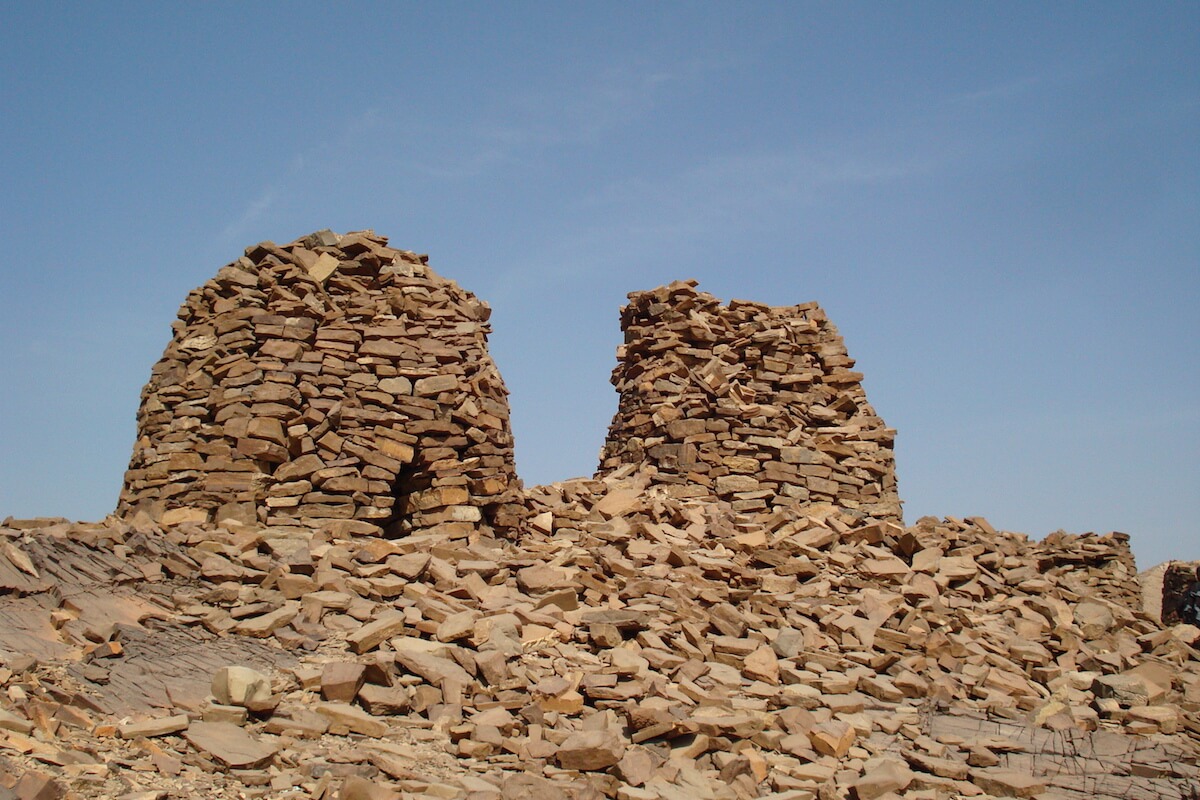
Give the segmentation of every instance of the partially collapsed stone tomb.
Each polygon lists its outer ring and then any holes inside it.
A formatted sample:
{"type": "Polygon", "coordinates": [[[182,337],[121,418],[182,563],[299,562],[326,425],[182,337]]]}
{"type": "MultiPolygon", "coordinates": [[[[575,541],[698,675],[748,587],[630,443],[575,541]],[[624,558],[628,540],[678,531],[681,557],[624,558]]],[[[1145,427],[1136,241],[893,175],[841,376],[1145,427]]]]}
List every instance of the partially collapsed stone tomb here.
{"type": "Polygon", "coordinates": [[[600,476],[632,463],[678,496],[715,496],[730,502],[737,511],[756,511],[793,504],[827,504],[880,520],[900,521],[901,507],[896,488],[893,442],[896,431],[887,427],[869,404],[854,365],[835,326],[815,302],[781,308],[737,299],[724,306],[714,296],[697,290],[695,281],[683,281],[649,291],[631,293],[620,317],[625,337],[612,378],[621,398],[601,455],[600,476]]]}
{"type": "Polygon", "coordinates": [[[324,230],[283,246],[261,242],[189,295],[173,325],[174,335],[142,394],[135,445],[116,513],[128,517],[140,511],[165,524],[233,519],[275,525],[321,526],[350,533],[399,535],[432,529],[453,537],[487,525],[503,533],[515,527],[521,515],[520,490],[515,473],[506,388],[487,350],[489,306],[428,267],[426,257],[388,247],[386,239],[367,231],[338,235],[324,230]]]}

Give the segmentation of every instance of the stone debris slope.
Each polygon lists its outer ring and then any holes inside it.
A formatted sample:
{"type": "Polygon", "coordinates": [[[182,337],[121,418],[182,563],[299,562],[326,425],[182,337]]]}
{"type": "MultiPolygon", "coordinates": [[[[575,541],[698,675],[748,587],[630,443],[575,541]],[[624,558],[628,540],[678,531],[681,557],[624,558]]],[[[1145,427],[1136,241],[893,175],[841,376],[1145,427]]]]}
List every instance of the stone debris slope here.
{"type": "MultiPolygon", "coordinates": [[[[226,298],[219,282],[182,320],[144,395],[137,446],[118,514],[96,524],[8,519],[0,531],[0,798],[417,798],[755,798],[1195,798],[1200,791],[1200,629],[1148,607],[1125,535],[1051,535],[1041,542],[994,529],[982,518],[900,521],[888,430],[867,404],[857,377],[825,378],[850,368],[839,338],[815,307],[715,306],[689,282],[631,296],[631,307],[662,318],[662,330],[630,325],[615,378],[622,400],[596,476],[521,490],[497,430],[471,380],[491,363],[481,348],[468,364],[441,357],[456,385],[422,396],[413,364],[355,350],[310,356],[348,306],[328,287],[342,278],[309,272],[298,249],[331,255],[363,289],[353,308],[388,293],[388,280],[425,263],[394,249],[363,267],[385,244],[379,236],[318,234],[282,248],[266,243],[246,251],[259,276],[226,298]],[[284,276],[289,303],[328,303],[292,363],[319,365],[309,376],[279,368],[264,351],[292,324],[266,274],[284,276]],[[254,321],[234,340],[211,342],[197,364],[181,345],[229,310],[258,299],[283,321],[254,321]],[[295,387],[278,451],[253,443],[257,387],[295,387]],[[370,445],[387,440],[412,446],[392,478],[380,478],[370,445]],[[330,500],[343,467],[380,486],[330,500]],[[314,457],[329,471],[300,487],[286,470],[314,457]],[[216,493],[209,476],[244,469],[257,478],[216,493]],[[413,382],[413,394],[384,392],[377,385],[400,376],[413,382]],[[340,360],[346,373],[340,385],[312,379],[340,360]],[[224,363],[249,376],[248,391],[228,383],[224,363]],[[315,506],[349,506],[349,515],[309,514],[315,506]],[[485,464],[503,487],[484,493],[485,464]],[[248,409],[216,421],[227,402],[248,409]],[[807,362],[804,380],[784,379],[807,362]]],[[[365,332],[384,318],[404,319],[407,343],[424,353],[427,343],[412,331],[427,312],[385,304],[353,323],[365,332]]],[[[470,297],[436,278],[443,296],[470,297]]]]}
{"type": "Polygon", "coordinates": [[[675,499],[629,478],[569,482],[531,491],[531,522],[517,542],[497,538],[366,540],[322,536],[289,538],[270,528],[214,528],[185,523],[166,531],[138,531],[120,523],[4,532],[4,578],[20,552],[40,576],[60,543],[90,539],[97,553],[118,552],[121,566],[107,602],[129,608],[119,623],[92,620],[65,586],[15,591],[28,606],[2,622],[57,646],[39,658],[6,652],[0,752],[12,773],[85,796],[446,797],[599,796],[639,798],[1051,796],[1189,797],[1196,785],[1200,671],[1194,626],[1164,628],[1132,608],[1137,581],[1122,537],[1058,536],[1041,543],[991,530],[983,520],[925,520],[908,530],[887,522],[849,527],[840,513],[742,515],[721,503],[675,499]],[[169,559],[138,544],[147,532],[171,543],[169,559]]]}

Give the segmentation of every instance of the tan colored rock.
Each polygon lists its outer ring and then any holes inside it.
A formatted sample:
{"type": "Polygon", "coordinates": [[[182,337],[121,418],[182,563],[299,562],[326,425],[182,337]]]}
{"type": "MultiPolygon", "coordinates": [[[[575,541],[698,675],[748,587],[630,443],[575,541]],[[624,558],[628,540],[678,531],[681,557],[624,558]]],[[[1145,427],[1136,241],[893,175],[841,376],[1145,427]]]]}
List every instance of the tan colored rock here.
{"type": "Polygon", "coordinates": [[[396,653],[396,662],[410,672],[423,678],[432,685],[441,686],[446,683],[450,683],[465,687],[472,682],[471,676],[454,661],[425,653],[409,651],[401,651],[396,653]]]}
{"type": "Polygon", "coordinates": [[[1085,600],[1077,605],[1073,610],[1075,622],[1085,640],[1093,640],[1104,636],[1114,624],[1114,617],[1107,605],[1095,601],[1085,600]]]}
{"type": "Polygon", "coordinates": [[[322,283],[332,275],[336,270],[338,266],[338,259],[334,256],[328,253],[321,253],[307,270],[309,275],[314,279],[322,283]]]}
{"type": "Polygon", "coordinates": [[[867,760],[862,777],[850,785],[857,800],[875,800],[890,793],[898,793],[906,789],[913,781],[913,772],[904,762],[894,758],[885,757],[867,760]]]}
{"type": "Polygon", "coordinates": [[[266,733],[304,738],[317,738],[326,733],[330,727],[330,718],[313,711],[298,709],[290,709],[286,715],[278,713],[271,716],[264,727],[266,733]]]}
{"type": "Polygon", "coordinates": [[[1157,705],[1142,706],[1130,708],[1128,712],[1128,719],[1153,725],[1157,732],[1168,734],[1178,733],[1182,720],[1182,715],[1179,710],[1171,706],[1157,705]]]}
{"type": "Polygon", "coordinates": [[[67,791],[65,786],[51,776],[36,770],[26,770],[12,788],[12,796],[19,800],[59,800],[65,796],[67,791]]]}
{"type": "Polygon", "coordinates": [[[211,704],[202,709],[202,720],[206,722],[222,722],[242,726],[246,724],[249,718],[248,708],[233,705],[211,704]]]}
{"type": "Polygon", "coordinates": [[[1001,769],[976,769],[971,771],[971,782],[987,793],[998,797],[1031,798],[1047,790],[1047,785],[1045,781],[1016,771],[1001,769]]]}
{"type": "Polygon", "coordinates": [[[559,746],[555,758],[561,768],[582,771],[604,770],[617,764],[625,752],[626,743],[614,730],[584,730],[572,734],[559,746]]]}
{"type": "Polygon", "coordinates": [[[261,638],[269,636],[279,629],[290,623],[298,614],[300,610],[300,604],[289,600],[276,610],[249,619],[234,626],[234,630],[237,634],[261,638]]]}
{"type": "Polygon", "coordinates": [[[468,610],[447,616],[439,625],[435,634],[438,641],[445,642],[451,642],[466,638],[473,634],[476,622],[479,617],[477,612],[468,610]]]}
{"type": "Polygon", "coordinates": [[[779,683],[779,664],[777,656],[770,646],[765,645],[756,649],[744,659],[742,671],[745,676],[753,680],[760,680],[774,685],[779,683]]]}
{"type": "Polygon", "coordinates": [[[221,668],[213,676],[211,683],[211,691],[218,704],[256,708],[269,703],[272,697],[271,679],[259,671],[243,666],[230,666],[221,668]]]}
{"type": "Polygon", "coordinates": [[[365,682],[366,666],[359,663],[335,662],[326,664],[323,669],[321,679],[321,694],[326,700],[344,703],[349,703],[353,701],[365,682]]]}
{"type": "Polygon", "coordinates": [[[1163,663],[1152,661],[1146,661],[1127,670],[1122,674],[1140,680],[1146,689],[1146,698],[1148,703],[1152,705],[1162,702],[1171,690],[1174,679],[1174,672],[1163,663]]]}
{"type": "Polygon", "coordinates": [[[1146,679],[1139,675],[1125,674],[1113,674],[1098,676],[1092,686],[1092,690],[1098,698],[1110,698],[1125,707],[1145,706],[1149,704],[1151,694],[1154,690],[1146,679]]]}
{"type": "Polygon", "coordinates": [[[260,767],[270,762],[278,749],[276,746],[248,733],[242,728],[232,724],[220,722],[192,722],[184,732],[184,736],[192,746],[215,759],[230,769],[251,769],[260,767]]]}
{"type": "Polygon", "coordinates": [[[120,725],[119,730],[121,737],[125,739],[133,739],[143,737],[156,737],[181,732],[189,727],[189,717],[185,714],[134,722],[130,722],[120,725]]]}
{"type": "Polygon", "coordinates": [[[659,760],[650,751],[643,747],[637,745],[626,748],[615,769],[625,783],[635,787],[642,786],[655,775],[659,760]]]}
{"type": "Polygon", "coordinates": [[[390,638],[397,635],[403,631],[406,625],[405,617],[402,613],[394,612],[387,612],[372,622],[347,635],[347,642],[355,653],[361,654],[371,651],[390,638]]]}
{"type": "Polygon", "coordinates": [[[206,509],[188,507],[176,508],[163,512],[160,521],[164,527],[169,527],[187,523],[202,523],[208,521],[209,513],[206,509]]]}
{"type": "Polygon", "coordinates": [[[370,684],[366,684],[359,689],[357,698],[365,710],[375,716],[388,716],[399,715],[407,713],[411,706],[411,698],[408,692],[402,688],[381,686],[370,684]]]}
{"type": "Polygon", "coordinates": [[[718,708],[707,707],[698,709],[688,718],[688,724],[696,730],[709,736],[731,736],[748,739],[766,727],[766,719],[762,716],[749,713],[728,712],[718,708]]]}
{"type": "Polygon", "coordinates": [[[337,800],[398,800],[402,796],[397,792],[357,776],[349,776],[344,781],[337,795],[337,800]]]}
{"type": "Polygon", "coordinates": [[[31,733],[34,726],[29,720],[23,718],[4,708],[0,708],[0,729],[12,731],[19,733],[26,734],[31,733]]]}
{"type": "Polygon", "coordinates": [[[329,720],[331,732],[339,729],[372,737],[380,737],[386,735],[389,726],[384,722],[373,717],[361,709],[344,703],[333,702],[319,703],[313,708],[316,712],[329,720]]]}
{"type": "Polygon", "coordinates": [[[528,594],[540,594],[562,586],[565,580],[565,575],[562,569],[544,565],[535,565],[519,570],[516,575],[517,585],[520,590],[528,594]]]}
{"type": "MultiPolygon", "coordinates": [[[[969,768],[966,762],[945,758],[941,758],[914,751],[909,751],[904,753],[905,760],[919,771],[940,777],[954,780],[965,781],[969,778],[969,768]]],[[[986,764],[974,764],[974,766],[990,766],[986,764]]],[[[998,763],[998,760],[989,765],[993,766],[998,763]]]]}
{"type": "Polygon", "coordinates": [[[845,755],[853,745],[857,737],[854,728],[844,722],[836,721],[831,721],[814,726],[808,733],[809,739],[813,747],[818,753],[839,758],[845,755]]]}

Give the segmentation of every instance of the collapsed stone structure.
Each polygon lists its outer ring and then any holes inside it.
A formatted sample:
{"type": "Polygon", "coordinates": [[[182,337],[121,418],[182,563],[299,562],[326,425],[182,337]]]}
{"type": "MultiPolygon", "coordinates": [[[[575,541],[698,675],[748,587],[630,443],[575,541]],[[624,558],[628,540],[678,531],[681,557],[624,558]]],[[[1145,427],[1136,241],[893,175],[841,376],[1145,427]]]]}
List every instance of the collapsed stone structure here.
{"type": "Polygon", "coordinates": [[[136,442],[116,513],[127,518],[140,511],[161,523],[237,521],[328,528],[346,533],[399,535],[434,528],[452,539],[482,525],[509,532],[521,515],[505,385],[487,351],[489,306],[428,267],[426,257],[388,247],[386,239],[366,230],[341,236],[324,230],[281,247],[267,241],[253,247],[188,296],[173,326],[174,335],[142,394],[136,442]]]}
{"type": "Polygon", "coordinates": [[[651,482],[670,485],[675,496],[714,496],[730,501],[736,511],[755,511],[783,504],[829,504],[880,520],[900,520],[892,445],[895,435],[870,406],[839,333],[816,302],[781,308],[736,300],[723,307],[713,295],[698,291],[693,280],[632,294],[620,317],[625,339],[611,380],[620,393],[620,404],[601,454],[600,476],[630,463],[652,473],[651,482]]]}

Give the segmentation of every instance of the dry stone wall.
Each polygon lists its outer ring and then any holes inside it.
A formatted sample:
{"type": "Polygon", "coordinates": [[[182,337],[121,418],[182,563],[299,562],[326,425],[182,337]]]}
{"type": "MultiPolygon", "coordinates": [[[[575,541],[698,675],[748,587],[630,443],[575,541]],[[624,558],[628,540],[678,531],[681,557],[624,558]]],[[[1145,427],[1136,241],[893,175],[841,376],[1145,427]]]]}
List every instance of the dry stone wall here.
{"type": "Polygon", "coordinates": [[[454,539],[487,525],[502,532],[515,528],[522,514],[520,486],[515,475],[506,388],[487,350],[489,306],[428,267],[426,257],[388,247],[387,240],[368,231],[339,235],[323,230],[286,245],[259,243],[189,295],[173,325],[174,335],[142,394],[136,442],[116,513],[127,518],[142,512],[159,523],[237,521],[275,525],[323,526],[346,533],[401,535],[434,529],[454,539]]]}
{"type": "Polygon", "coordinates": [[[1200,625],[1200,562],[1167,561],[1139,575],[1145,611],[1153,618],[1165,624],[1183,624],[1200,625]]]}
{"type": "Polygon", "coordinates": [[[602,450],[598,477],[630,464],[651,475],[654,483],[668,485],[677,497],[715,496],[730,501],[736,511],[755,511],[790,504],[830,504],[865,517],[897,521],[901,518],[892,448],[895,434],[868,404],[861,380],[837,330],[815,302],[782,308],[735,300],[726,305],[688,281],[630,295],[620,317],[625,338],[612,379],[620,394],[619,407],[602,450]]]}

